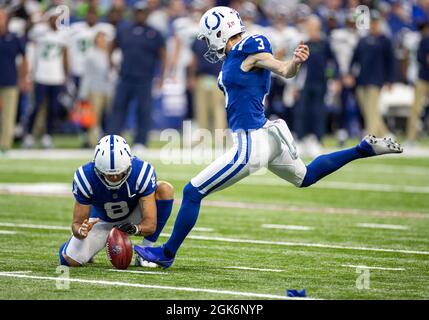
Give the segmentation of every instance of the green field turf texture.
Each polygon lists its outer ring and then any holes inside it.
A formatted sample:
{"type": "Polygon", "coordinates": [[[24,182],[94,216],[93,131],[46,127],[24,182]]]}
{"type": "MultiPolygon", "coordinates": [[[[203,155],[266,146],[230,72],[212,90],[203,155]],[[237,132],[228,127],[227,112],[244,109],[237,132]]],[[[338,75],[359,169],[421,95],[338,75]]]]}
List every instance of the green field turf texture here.
{"type": "MultiPolygon", "coordinates": [[[[428,252],[429,246],[429,160],[415,158],[387,157],[357,161],[325,179],[323,183],[342,182],[350,184],[385,185],[400,189],[409,186],[422,188],[422,192],[353,190],[320,186],[316,188],[298,189],[269,174],[250,177],[247,181],[209,196],[207,200],[220,201],[227,206],[236,203],[246,204],[250,208],[229,208],[203,205],[196,227],[212,228],[214,231],[192,231],[191,235],[198,236],[300,243],[324,244],[351,247],[365,247],[428,252]],[[408,230],[393,230],[358,228],[357,223],[390,224],[408,226],[408,230]],[[309,231],[270,229],[262,228],[261,224],[272,224],[306,226],[315,228],[309,231]],[[347,208],[331,214],[327,208],[347,208]],[[272,209],[273,203],[285,209],[272,209]],[[353,215],[349,209],[362,209],[353,215]]],[[[94,264],[69,271],[72,278],[179,287],[187,287],[257,293],[284,296],[286,289],[307,289],[308,296],[320,299],[429,299],[429,255],[404,253],[285,245],[187,239],[182,247],[172,268],[167,270],[130,267],[130,270],[156,271],[160,274],[136,274],[112,272],[104,250],[96,257],[94,264]],[[342,265],[360,265],[389,268],[402,268],[406,270],[370,270],[370,289],[357,289],[356,284],[356,269],[342,265]],[[227,269],[234,266],[283,270],[278,272],[227,269]]],[[[96,284],[70,283],[70,290],[58,290],[52,280],[20,279],[0,276],[0,299],[244,299],[240,296],[217,293],[189,292],[160,289],[136,288],[96,284]]],[[[0,233],[0,271],[33,271],[30,275],[57,277],[58,246],[69,238],[70,232],[65,230],[47,230],[0,226],[0,231],[17,231],[16,235],[0,233]]],[[[71,223],[73,200],[72,196],[55,197],[6,195],[0,196],[0,222],[63,226],[67,227],[71,223]]],[[[22,160],[0,159],[0,183],[25,183],[44,182],[71,183],[74,171],[86,160],[22,160]]],[[[182,187],[204,166],[188,165],[166,165],[153,160],[159,179],[168,180],[175,186],[177,199],[181,197],[182,187]]],[[[178,210],[177,203],[164,233],[170,233],[178,210]]],[[[132,241],[137,244],[141,240],[133,236],[132,241]]],[[[159,241],[167,240],[164,235],[159,241]]]]}

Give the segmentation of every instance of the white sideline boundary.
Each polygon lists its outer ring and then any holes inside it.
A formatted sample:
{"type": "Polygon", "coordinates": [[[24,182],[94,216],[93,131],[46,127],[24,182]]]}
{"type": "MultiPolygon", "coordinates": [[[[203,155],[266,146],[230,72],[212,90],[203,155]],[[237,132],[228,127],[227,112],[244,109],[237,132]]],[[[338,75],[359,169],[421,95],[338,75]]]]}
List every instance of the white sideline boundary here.
{"type": "Polygon", "coordinates": [[[379,267],[375,267],[360,265],[340,265],[343,267],[357,268],[366,269],[384,270],[391,271],[405,271],[405,268],[397,268],[379,267]]]}
{"type": "MultiPolygon", "coordinates": [[[[238,296],[244,297],[255,298],[277,299],[288,300],[312,300],[312,298],[293,298],[285,296],[248,292],[233,291],[227,290],[209,289],[201,288],[179,287],[170,286],[152,285],[125,282],[97,280],[73,278],[67,279],[62,278],[61,281],[67,281],[76,283],[91,284],[109,286],[132,287],[137,288],[156,289],[160,290],[181,291],[189,292],[210,293],[214,294],[238,296]]],[[[37,276],[15,273],[10,273],[0,272],[0,277],[5,277],[35,280],[54,281],[58,281],[59,277],[37,276]]]]}
{"type": "MultiPolygon", "coordinates": [[[[314,185],[310,188],[317,189],[350,190],[359,191],[389,192],[408,193],[429,194],[429,187],[425,186],[401,185],[382,184],[370,183],[342,182],[340,181],[322,181],[314,185]]],[[[60,195],[72,195],[71,186],[65,183],[0,183],[0,190],[2,193],[31,194],[35,194],[52,193],[60,195]]],[[[297,188],[279,178],[264,177],[264,178],[251,176],[237,183],[243,185],[280,186],[290,188],[297,188]]],[[[171,175],[169,177],[184,181],[189,179],[183,179],[183,175],[171,175]]]]}
{"type": "Polygon", "coordinates": [[[409,230],[410,228],[409,226],[403,225],[382,224],[373,223],[359,223],[355,226],[362,228],[380,229],[395,230],[409,230]]]}
{"type": "MultiPolygon", "coordinates": [[[[186,238],[195,240],[212,241],[235,243],[255,244],[287,246],[296,247],[309,247],[333,249],[365,251],[399,253],[408,254],[425,255],[429,255],[429,251],[422,251],[399,249],[380,248],[348,246],[333,244],[298,242],[282,242],[262,240],[244,239],[221,237],[215,237],[195,235],[190,235],[186,238]]],[[[0,222],[0,226],[7,224],[8,227],[23,228],[28,228],[45,229],[49,229],[53,227],[57,230],[70,230],[70,227],[41,225],[10,223],[6,222],[0,222]]],[[[165,237],[169,237],[171,234],[161,233],[160,236],[165,237]]]]}
{"type": "MultiPolygon", "coordinates": [[[[204,200],[204,206],[211,207],[236,208],[250,210],[264,210],[285,212],[301,212],[310,213],[333,214],[364,215],[387,217],[401,217],[421,219],[429,219],[429,213],[421,212],[403,211],[381,210],[362,209],[350,208],[322,207],[313,207],[297,205],[292,205],[265,203],[238,202],[214,200],[204,200]]],[[[11,194],[16,195],[46,196],[49,197],[72,197],[69,185],[62,183],[0,183],[0,194],[7,195],[11,194]]],[[[174,204],[180,204],[182,198],[177,198],[174,204]]]]}
{"type": "Polygon", "coordinates": [[[285,271],[283,270],[278,269],[274,269],[256,268],[251,267],[237,266],[227,266],[229,267],[224,267],[224,269],[230,269],[245,270],[252,271],[269,272],[275,272],[277,273],[285,271]]]}
{"type": "MultiPolygon", "coordinates": [[[[51,159],[55,160],[59,159],[63,159],[67,160],[72,159],[90,159],[93,155],[93,149],[53,149],[49,150],[37,149],[13,149],[2,155],[6,159],[51,159]]],[[[429,156],[429,148],[425,147],[414,147],[412,148],[406,148],[403,154],[391,154],[390,158],[418,158],[423,157],[425,158],[429,156]]],[[[189,155],[195,153],[195,150],[188,148],[176,148],[168,149],[169,160],[174,163],[181,159],[189,159],[189,155]]],[[[149,160],[160,160],[163,153],[165,154],[165,150],[161,149],[149,149],[145,151],[145,158],[149,160]]],[[[338,151],[338,148],[323,148],[320,154],[338,151]]],[[[210,151],[214,154],[220,150],[212,149],[210,151]]],[[[199,156],[197,160],[203,160],[208,157],[203,157],[199,156]]],[[[197,157],[193,156],[192,159],[197,157]]]]}
{"type": "MultiPolygon", "coordinates": [[[[384,217],[397,217],[406,218],[429,219],[429,213],[422,212],[404,211],[378,210],[347,208],[323,207],[318,208],[314,207],[281,204],[265,203],[234,202],[230,201],[209,200],[204,200],[204,206],[209,207],[234,208],[252,210],[287,211],[332,214],[366,215],[384,217]]],[[[0,194],[7,195],[11,194],[16,195],[24,195],[48,197],[71,197],[70,185],[62,183],[0,183],[0,194]]],[[[175,203],[180,204],[182,198],[177,198],[175,203]]]]}

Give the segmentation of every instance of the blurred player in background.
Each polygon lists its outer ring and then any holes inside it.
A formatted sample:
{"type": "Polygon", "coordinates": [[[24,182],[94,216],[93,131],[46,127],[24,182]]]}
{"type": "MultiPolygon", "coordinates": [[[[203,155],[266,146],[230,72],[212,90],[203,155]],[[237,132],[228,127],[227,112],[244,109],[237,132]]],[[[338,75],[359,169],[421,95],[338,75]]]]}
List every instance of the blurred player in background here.
{"type": "MultiPolygon", "coordinates": [[[[112,228],[116,226],[121,230],[131,235],[144,236],[143,245],[149,246],[156,242],[172,211],[174,193],[173,188],[167,181],[157,181],[154,167],[149,163],[131,155],[130,147],[122,137],[115,135],[102,137],[95,149],[94,160],[80,167],[75,173],[73,183],[73,194],[76,200],[73,212],[72,236],[68,241],[61,245],[59,252],[60,264],[75,267],[81,266],[91,261],[94,256],[105,247],[108,235],[112,228]]],[[[135,265],[152,267],[157,265],[149,264],[137,257],[135,265]]]]}
{"type": "Polygon", "coordinates": [[[306,150],[310,156],[314,156],[320,153],[322,141],[325,135],[327,118],[327,112],[325,104],[325,98],[329,78],[336,78],[338,67],[337,62],[332,52],[328,41],[324,38],[321,30],[322,26],[320,19],[317,16],[313,15],[306,20],[306,31],[308,38],[306,44],[312,53],[302,71],[303,79],[303,85],[299,95],[299,100],[294,111],[294,125],[298,140],[305,142],[306,150]]]}
{"type": "Polygon", "coordinates": [[[359,36],[355,27],[354,15],[350,14],[346,17],[346,24],[344,28],[338,28],[333,30],[330,35],[330,45],[333,53],[338,63],[340,76],[341,77],[342,85],[340,96],[341,104],[341,110],[339,115],[337,136],[340,147],[344,145],[349,135],[348,132],[348,127],[347,110],[354,96],[353,94],[354,88],[353,82],[347,82],[347,77],[351,60],[355,49],[359,40],[359,36]]]}
{"type": "Polygon", "coordinates": [[[390,88],[394,78],[394,59],[393,48],[391,40],[383,34],[380,18],[380,12],[372,10],[371,13],[370,30],[368,35],[360,39],[354,51],[352,59],[350,63],[348,81],[351,85],[354,83],[352,75],[356,75],[357,96],[365,124],[365,132],[381,136],[386,135],[389,131],[380,112],[379,105],[380,93],[383,86],[390,88]],[[359,73],[354,72],[355,66],[359,69],[359,73]]]}
{"type": "Polygon", "coordinates": [[[123,59],[120,68],[118,82],[112,108],[112,115],[110,121],[109,130],[111,133],[120,134],[124,127],[128,111],[129,104],[134,98],[137,102],[136,125],[136,130],[134,140],[134,152],[140,153],[145,150],[148,140],[148,136],[152,121],[152,89],[153,81],[158,67],[161,81],[156,85],[162,88],[162,83],[165,72],[165,40],[159,31],[151,27],[147,24],[147,18],[149,11],[147,4],[143,1],[135,2],[133,13],[134,20],[132,24],[118,30],[110,52],[117,48],[121,51],[123,59]]]}
{"type": "Polygon", "coordinates": [[[84,71],[84,61],[88,51],[93,45],[96,32],[96,25],[98,19],[96,9],[89,9],[86,15],[85,21],[79,22],[71,24],[69,34],[68,34],[70,41],[69,49],[70,57],[70,67],[72,76],[76,86],[79,87],[81,77],[84,71]]]}
{"type": "Polygon", "coordinates": [[[407,143],[412,146],[414,146],[417,137],[420,130],[419,120],[426,104],[427,98],[429,94],[429,25],[426,21],[421,27],[421,34],[422,38],[418,45],[417,53],[416,53],[418,64],[418,76],[415,85],[415,97],[407,124],[407,143]]]}
{"type": "MultiPolygon", "coordinates": [[[[303,38],[303,36],[295,26],[290,25],[292,22],[292,14],[287,5],[279,5],[270,9],[274,12],[272,12],[272,26],[266,28],[265,33],[269,38],[273,50],[273,54],[275,58],[280,60],[293,58],[293,52],[303,38]]],[[[278,117],[283,119],[287,118],[290,124],[292,112],[288,112],[293,104],[290,95],[295,85],[293,79],[292,81],[272,73],[270,92],[267,98],[267,111],[266,111],[268,118],[278,117]]]]}
{"type": "Polygon", "coordinates": [[[109,113],[115,81],[115,75],[113,71],[110,67],[109,58],[109,42],[106,34],[100,31],[95,35],[94,46],[89,49],[83,62],[84,69],[82,74],[78,98],[83,101],[88,101],[94,109],[95,121],[95,125],[88,130],[87,144],[94,148],[102,134],[102,122],[103,116],[109,113]]]}
{"type": "Polygon", "coordinates": [[[216,160],[184,186],[182,202],[171,237],[163,246],[157,247],[134,246],[135,253],[144,259],[166,268],[171,266],[180,246],[197,221],[202,199],[211,193],[227,188],[265,166],[274,174],[300,188],[308,187],[353,160],[385,154],[402,152],[401,146],[389,138],[377,138],[373,136],[366,136],[356,147],[317,157],[307,167],[298,155],[292,135],[284,120],[270,121],[265,118],[263,101],[270,88],[270,73],[274,72],[286,78],[294,77],[302,65],[309,57],[309,49],[302,41],[294,52],[293,58],[285,61],[278,60],[273,57],[270,43],[264,35],[243,36],[245,27],[237,11],[227,7],[216,7],[207,11],[201,19],[199,39],[206,41],[209,50],[204,56],[211,62],[224,61],[218,81],[219,87],[226,95],[226,109],[229,126],[233,133],[234,145],[228,152],[216,160]]]}
{"type": "Polygon", "coordinates": [[[14,131],[18,106],[19,87],[22,88],[28,75],[28,65],[25,53],[25,42],[23,38],[19,37],[15,34],[8,31],[8,15],[5,9],[0,8],[0,97],[0,154],[8,150],[12,147],[14,135],[14,131]],[[21,58],[19,68],[17,66],[17,58],[21,58]]]}
{"type": "Polygon", "coordinates": [[[59,95],[69,75],[69,68],[67,44],[67,33],[63,28],[59,29],[57,21],[60,16],[55,7],[44,13],[48,23],[36,24],[29,34],[29,38],[35,44],[34,55],[34,60],[32,64],[32,76],[34,84],[34,103],[29,115],[25,131],[26,133],[23,143],[23,148],[29,148],[34,146],[34,139],[32,133],[36,117],[43,104],[46,103],[46,132],[43,136],[41,141],[44,148],[51,148],[53,145],[51,136],[53,131],[55,115],[59,108],[59,95]]]}

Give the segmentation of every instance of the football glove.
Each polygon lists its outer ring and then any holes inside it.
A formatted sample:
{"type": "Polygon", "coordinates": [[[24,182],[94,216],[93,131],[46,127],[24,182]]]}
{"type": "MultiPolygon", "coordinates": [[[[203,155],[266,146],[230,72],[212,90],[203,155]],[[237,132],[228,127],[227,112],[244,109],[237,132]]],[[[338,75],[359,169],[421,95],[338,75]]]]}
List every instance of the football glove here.
{"type": "Polygon", "coordinates": [[[136,235],[140,234],[140,227],[137,225],[129,223],[124,223],[116,227],[118,228],[118,229],[128,234],[132,235],[136,235]]]}

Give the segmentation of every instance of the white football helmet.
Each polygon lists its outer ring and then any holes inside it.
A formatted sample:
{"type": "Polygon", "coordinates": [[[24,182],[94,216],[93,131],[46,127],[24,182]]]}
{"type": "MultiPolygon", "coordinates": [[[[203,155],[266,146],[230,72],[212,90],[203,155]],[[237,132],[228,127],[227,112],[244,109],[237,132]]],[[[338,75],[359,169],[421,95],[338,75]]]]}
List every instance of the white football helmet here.
{"type": "Polygon", "coordinates": [[[131,172],[131,160],[132,158],[130,148],[125,139],[117,135],[107,135],[100,139],[95,149],[94,158],[95,172],[105,186],[109,189],[119,189],[129,176],[131,172]],[[118,182],[113,182],[105,177],[109,175],[118,175],[124,173],[124,175],[118,182]]]}
{"type": "Polygon", "coordinates": [[[226,58],[225,52],[226,44],[230,38],[240,33],[245,32],[245,27],[238,12],[232,8],[221,6],[217,6],[205,12],[200,21],[198,39],[207,41],[208,51],[204,54],[204,58],[211,63],[215,63],[226,58]]]}

